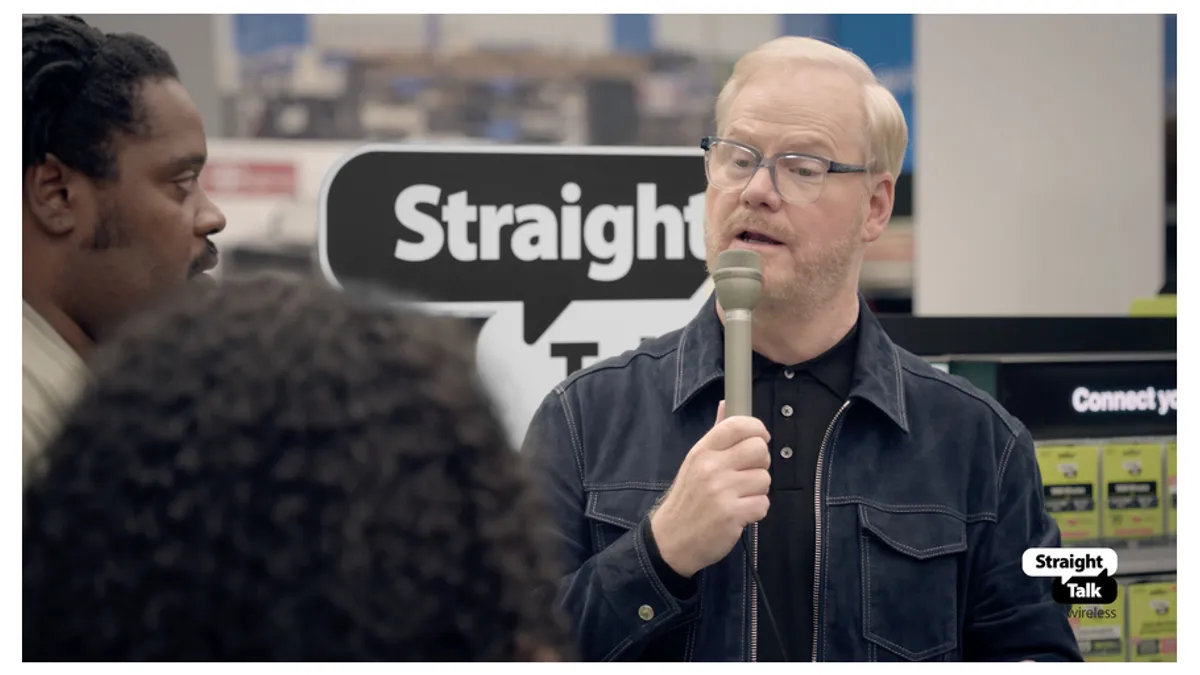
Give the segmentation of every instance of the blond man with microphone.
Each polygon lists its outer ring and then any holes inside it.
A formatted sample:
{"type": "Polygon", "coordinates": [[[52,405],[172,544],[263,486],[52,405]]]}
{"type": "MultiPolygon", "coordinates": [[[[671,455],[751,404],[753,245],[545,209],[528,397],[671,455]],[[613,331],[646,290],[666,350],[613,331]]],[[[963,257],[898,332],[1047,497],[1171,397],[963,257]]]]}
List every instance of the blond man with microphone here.
{"type": "Polygon", "coordinates": [[[548,394],[529,427],[524,449],[542,475],[567,573],[559,582],[558,603],[573,622],[578,649],[588,660],[838,661],[1081,660],[1065,611],[1051,599],[1050,580],[1025,577],[1020,558],[1027,547],[1057,547],[1060,533],[1043,508],[1032,440],[1027,430],[988,396],[894,345],[856,291],[865,248],[882,235],[889,221],[907,138],[907,124],[894,98],[859,57],[818,40],[789,37],[767,43],[741,59],[716,101],[716,134],[701,140],[706,153],[706,250],[718,291],[688,325],[573,375],[548,394]],[[755,298],[722,292],[722,280],[754,278],[762,278],[755,298]]]}

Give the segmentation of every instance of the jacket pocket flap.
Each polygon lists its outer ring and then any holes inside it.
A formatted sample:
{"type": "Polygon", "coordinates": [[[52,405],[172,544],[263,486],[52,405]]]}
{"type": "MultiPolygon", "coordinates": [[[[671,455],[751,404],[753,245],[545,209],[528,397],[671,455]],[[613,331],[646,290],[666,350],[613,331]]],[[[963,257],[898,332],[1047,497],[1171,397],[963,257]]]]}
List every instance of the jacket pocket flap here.
{"type": "Polygon", "coordinates": [[[666,487],[658,488],[647,484],[645,488],[600,489],[589,492],[585,516],[589,519],[610,524],[628,530],[634,529],[666,491],[666,487]]]}
{"type": "Polygon", "coordinates": [[[916,511],[894,512],[860,503],[859,512],[862,527],[890,547],[903,554],[922,560],[948,554],[963,552],[967,549],[965,521],[948,513],[933,511],[916,511]]]}

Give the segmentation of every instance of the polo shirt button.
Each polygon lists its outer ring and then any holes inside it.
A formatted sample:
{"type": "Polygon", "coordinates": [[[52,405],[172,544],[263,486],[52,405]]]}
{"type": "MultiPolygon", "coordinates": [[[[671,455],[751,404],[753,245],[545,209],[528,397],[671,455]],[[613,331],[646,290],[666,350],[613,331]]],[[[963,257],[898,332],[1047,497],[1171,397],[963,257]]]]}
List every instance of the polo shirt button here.
{"type": "Polygon", "coordinates": [[[638,616],[644,621],[651,621],[654,617],[654,611],[652,607],[648,605],[641,605],[638,610],[638,616]]]}

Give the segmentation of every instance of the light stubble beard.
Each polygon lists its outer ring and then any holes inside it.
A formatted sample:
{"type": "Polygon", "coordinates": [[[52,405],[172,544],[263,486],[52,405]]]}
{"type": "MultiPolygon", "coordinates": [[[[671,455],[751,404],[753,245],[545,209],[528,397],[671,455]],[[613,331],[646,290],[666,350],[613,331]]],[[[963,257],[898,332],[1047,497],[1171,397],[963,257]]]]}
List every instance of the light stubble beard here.
{"type": "MultiPolygon", "coordinates": [[[[794,265],[795,274],[788,279],[779,279],[779,270],[765,269],[762,295],[755,311],[757,315],[793,319],[805,319],[815,316],[831,304],[845,287],[848,277],[857,272],[862,243],[862,233],[867,215],[865,207],[855,225],[829,247],[820,248],[805,240],[793,244],[789,252],[794,265]]],[[[750,228],[768,233],[772,230],[761,218],[744,212],[735,211],[718,230],[706,226],[705,236],[707,269],[710,274],[714,271],[720,244],[717,240],[718,234],[729,234],[750,228]]]]}

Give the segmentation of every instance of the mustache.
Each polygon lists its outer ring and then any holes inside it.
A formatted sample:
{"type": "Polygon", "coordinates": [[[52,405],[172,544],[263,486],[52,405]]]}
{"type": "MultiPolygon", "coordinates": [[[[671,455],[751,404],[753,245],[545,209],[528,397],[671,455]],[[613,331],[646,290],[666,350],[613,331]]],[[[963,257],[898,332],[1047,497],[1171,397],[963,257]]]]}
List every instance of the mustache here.
{"type": "Polygon", "coordinates": [[[741,212],[734,214],[727,218],[722,229],[726,234],[735,235],[744,230],[752,230],[756,232],[782,241],[783,233],[777,232],[775,228],[764,219],[752,213],[741,212]]]}
{"type": "Polygon", "coordinates": [[[204,252],[190,263],[188,273],[189,277],[197,275],[215,267],[219,259],[219,251],[214,243],[210,240],[206,240],[206,246],[204,252]]]}

